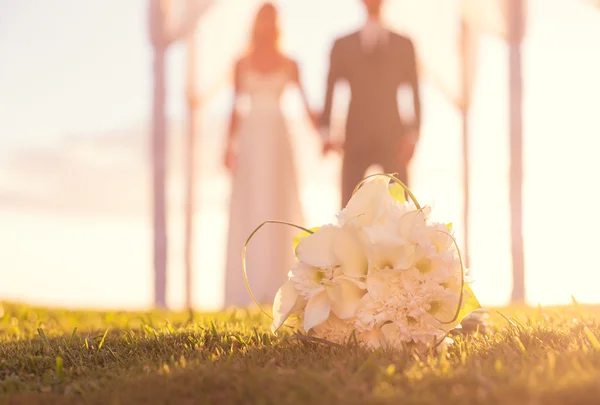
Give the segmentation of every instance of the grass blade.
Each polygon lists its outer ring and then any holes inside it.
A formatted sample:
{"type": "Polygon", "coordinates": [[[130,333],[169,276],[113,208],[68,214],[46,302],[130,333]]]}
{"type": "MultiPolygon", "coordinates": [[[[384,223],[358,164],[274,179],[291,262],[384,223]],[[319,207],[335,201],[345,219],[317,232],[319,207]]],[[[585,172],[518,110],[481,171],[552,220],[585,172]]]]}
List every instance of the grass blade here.
{"type": "Polygon", "coordinates": [[[592,332],[588,326],[585,326],[583,330],[584,333],[588,341],[596,351],[600,351],[600,342],[593,332],[592,332]]]}
{"type": "Polygon", "coordinates": [[[107,328],[98,346],[98,352],[101,349],[105,341],[108,331],[108,329],[107,328]]]}

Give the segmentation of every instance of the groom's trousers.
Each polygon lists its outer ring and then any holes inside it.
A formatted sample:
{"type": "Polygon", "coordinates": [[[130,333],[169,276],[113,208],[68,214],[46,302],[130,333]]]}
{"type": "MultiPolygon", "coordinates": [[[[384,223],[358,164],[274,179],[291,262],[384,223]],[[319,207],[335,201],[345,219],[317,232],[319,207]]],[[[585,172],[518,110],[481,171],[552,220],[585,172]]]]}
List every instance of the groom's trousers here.
{"type": "Polygon", "coordinates": [[[361,148],[354,147],[348,148],[344,151],[342,167],[342,207],[345,207],[347,203],[350,199],[355,188],[366,175],[366,171],[373,165],[378,165],[383,173],[397,173],[397,177],[408,186],[408,180],[407,163],[401,161],[399,151],[397,145],[383,144],[365,146],[361,148]]]}

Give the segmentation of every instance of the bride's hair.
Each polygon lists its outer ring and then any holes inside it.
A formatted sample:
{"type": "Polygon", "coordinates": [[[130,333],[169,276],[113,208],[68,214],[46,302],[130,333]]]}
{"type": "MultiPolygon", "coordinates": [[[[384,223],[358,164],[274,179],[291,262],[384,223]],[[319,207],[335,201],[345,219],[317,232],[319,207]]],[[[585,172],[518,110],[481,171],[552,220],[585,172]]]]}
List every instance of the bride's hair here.
{"type": "Polygon", "coordinates": [[[269,48],[278,49],[280,30],[279,31],[278,14],[277,9],[273,3],[267,2],[260,7],[255,17],[253,25],[248,52],[260,48],[269,48]]]}

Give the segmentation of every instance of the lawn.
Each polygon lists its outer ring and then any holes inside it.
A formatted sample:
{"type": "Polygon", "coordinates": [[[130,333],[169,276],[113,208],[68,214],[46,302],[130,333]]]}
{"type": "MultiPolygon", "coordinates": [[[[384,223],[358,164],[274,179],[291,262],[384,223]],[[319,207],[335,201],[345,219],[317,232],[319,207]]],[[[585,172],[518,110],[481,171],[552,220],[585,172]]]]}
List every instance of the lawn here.
{"type": "Polygon", "coordinates": [[[0,312],[0,404],[199,404],[517,404],[583,404],[600,402],[600,330],[600,307],[574,306],[558,308],[507,308],[491,310],[493,326],[490,333],[456,338],[456,344],[440,356],[419,357],[399,352],[369,351],[356,347],[335,347],[296,339],[288,332],[276,337],[269,332],[269,320],[257,311],[233,311],[215,314],[199,313],[168,313],[84,312],[36,308],[4,303],[0,312]]]}

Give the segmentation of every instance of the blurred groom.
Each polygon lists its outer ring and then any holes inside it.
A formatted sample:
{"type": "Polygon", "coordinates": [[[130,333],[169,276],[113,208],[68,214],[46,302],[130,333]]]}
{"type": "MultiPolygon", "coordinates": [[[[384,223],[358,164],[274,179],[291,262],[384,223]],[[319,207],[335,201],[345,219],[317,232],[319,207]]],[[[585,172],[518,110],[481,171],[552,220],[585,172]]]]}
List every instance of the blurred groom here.
{"type": "Polygon", "coordinates": [[[347,117],[342,172],[342,208],[348,202],[356,185],[364,178],[367,169],[374,164],[379,164],[387,174],[396,172],[401,180],[408,184],[407,166],[414,152],[420,128],[421,114],[415,51],[411,40],[389,30],[383,25],[380,17],[383,0],[361,0],[366,9],[367,19],[362,28],[358,31],[335,40],[331,51],[324,110],[321,119],[321,127],[325,153],[337,148],[330,138],[329,126],[331,118],[334,88],[337,81],[346,80],[351,88],[351,99],[347,117]],[[414,107],[414,118],[409,122],[402,122],[397,100],[399,87],[406,85],[411,88],[414,107]]]}

